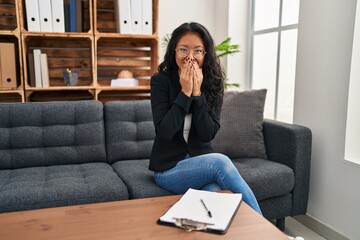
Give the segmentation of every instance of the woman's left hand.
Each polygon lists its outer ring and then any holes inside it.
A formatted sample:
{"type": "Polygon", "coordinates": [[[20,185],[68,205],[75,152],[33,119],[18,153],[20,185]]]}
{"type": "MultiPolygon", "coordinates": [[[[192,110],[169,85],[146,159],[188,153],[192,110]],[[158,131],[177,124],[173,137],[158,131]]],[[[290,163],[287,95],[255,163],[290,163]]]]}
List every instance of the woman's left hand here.
{"type": "Polygon", "coordinates": [[[197,62],[195,61],[193,64],[193,69],[194,73],[193,78],[193,87],[192,96],[200,96],[201,92],[201,86],[203,81],[203,77],[202,68],[199,68],[199,66],[197,62]]]}

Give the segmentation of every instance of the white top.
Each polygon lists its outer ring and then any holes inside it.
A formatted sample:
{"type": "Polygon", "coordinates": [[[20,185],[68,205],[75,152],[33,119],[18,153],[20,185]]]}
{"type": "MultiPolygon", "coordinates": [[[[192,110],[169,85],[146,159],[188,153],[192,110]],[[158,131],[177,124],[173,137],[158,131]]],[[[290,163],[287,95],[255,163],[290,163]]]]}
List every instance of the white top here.
{"type": "Polygon", "coordinates": [[[185,117],[184,125],[184,129],[183,134],[185,141],[188,143],[189,132],[191,127],[192,115],[193,114],[187,114],[185,117]]]}

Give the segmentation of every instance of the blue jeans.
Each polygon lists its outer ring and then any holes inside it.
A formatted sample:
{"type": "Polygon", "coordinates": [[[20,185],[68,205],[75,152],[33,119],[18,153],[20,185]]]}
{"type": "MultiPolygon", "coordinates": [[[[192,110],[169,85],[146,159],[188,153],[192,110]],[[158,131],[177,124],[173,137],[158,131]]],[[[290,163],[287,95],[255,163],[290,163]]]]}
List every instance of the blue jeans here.
{"type": "Polygon", "coordinates": [[[242,193],[243,199],[247,204],[260,214],[262,214],[257,201],[252,191],[248,185],[240,175],[238,171],[230,159],[225,155],[217,153],[208,154],[192,157],[186,156],[184,160],[178,162],[176,166],[168,170],[161,172],[155,172],[155,181],[157,185],[171,192],[178,194],[184,194],[189,188],[205,190],[209,191],[228,190],[232,191],[234,193],[242,193]]]}

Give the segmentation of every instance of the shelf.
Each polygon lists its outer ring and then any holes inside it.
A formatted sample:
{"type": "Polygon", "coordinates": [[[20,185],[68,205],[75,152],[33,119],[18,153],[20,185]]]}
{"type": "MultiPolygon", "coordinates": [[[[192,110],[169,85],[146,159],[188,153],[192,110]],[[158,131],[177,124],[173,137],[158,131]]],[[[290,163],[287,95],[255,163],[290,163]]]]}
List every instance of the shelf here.
{"type": "Polygon", "coordinates": [[[122,89],[122,91],[116,90],[112,90],[108,89],[104,90],[96,90],[96,100],[103,102],[111,101],[116,100],[141,100],[150,99],[150,94],[149,89],[133,89],[127,88],[129,89],[122,89]]]}
{"type": "Polygon", "coordinates": [[[58,101],[73,101],[86,100],[90,100],[95,99],[95,91],[87,90],[79,90],[65,91],[64,89],[60,89],[56,91],[30,91],[26,90],[26,100],[27,102],[31,102],[58,101]]]}
{"type": "Polygon", "coordinates": [[[10,90],[8,91],[0,91],[0,101],[1,103],[8,102],[23,102],[25,101],[24,92],[23,90],[10,90]]]}
{"type": "Polygon", "coordinates": [[[67,38],[71,37],[80,38],[89,38],[93,36],[93,34],[92,33],[84,32],[66,32],[62,33],[52,32],[26,32],[22,33],[23,36],[27,36],[42,37],[50,37],[67,38]]]}
{"type": "Polygon", "coordinates": [[[95,87],[83,86],[63,86],[45,87],[32,87],[28,86],[27,85],[26,90],[31,91],[57,91],[61,90],[66,91],[86,90],[95,90],[95,87]]]}
{"type": "Polygon", "coordinates": [[[124,70],[129,71],[133,74],[133,77],[139,80],[139,86],[150,86],[150,79],[154,71],[156,71],[158,56],[158,42],[154,39],[149,39],[141,38],[131,42],[128,38],[99,37],[95,42],[95,58],[97,81],[98,86],[103,87],[110,86],[111,79],[116,79],[119,73],[124,70]]]}
{"type": "MultiPolygon", "coordinates": [[[[79,71],[78,86],[94,86],[93,77],[93,39],[88,36],[67,37],[63,36],[52,35],[45,38],[37,35],[23,35],[23,47],[24,51],[23,56],[23,61],[27,63],[29,56],[27,55],[35,49],[40,49],[42,53],[46,53],[47,55],[49,72],[49,83],[51,87],[68,88],[64,84],[64,71],[68,68],[75,68],[79,71]]],[[[30,84],[30,68],[25,63],[24,66],[27,70],[25,73],[25,88],[29,89],[35,85],[30,84]]],[[[39,89],[44,90],[44,87],[39,89]]]]}
{"type": "Polygon", "coordinates": [[[132,40],[137,39],[145,39],[154,40],[158,40],[158,36],[153,34],[154,35],[144,34],[125,34],[113,33],[109,33],[97,32],[99,33],[95,33],[96,38],[102,38],[107,37],[112,38],[125,39],[132,40]]]}

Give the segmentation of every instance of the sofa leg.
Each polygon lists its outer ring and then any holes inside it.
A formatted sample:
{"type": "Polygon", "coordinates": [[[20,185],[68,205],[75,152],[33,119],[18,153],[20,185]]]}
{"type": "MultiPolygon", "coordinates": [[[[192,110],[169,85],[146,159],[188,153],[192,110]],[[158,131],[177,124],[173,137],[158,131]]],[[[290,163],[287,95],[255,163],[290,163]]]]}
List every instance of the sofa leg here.
{"type": "Polygon", "coordinates": [[[276,219],[276,226],[279,230],[284,231],[285,229],[285,217],[283,218],[276,219]]]}

